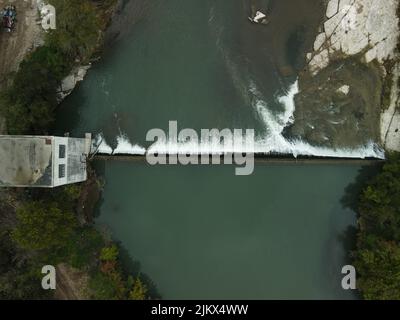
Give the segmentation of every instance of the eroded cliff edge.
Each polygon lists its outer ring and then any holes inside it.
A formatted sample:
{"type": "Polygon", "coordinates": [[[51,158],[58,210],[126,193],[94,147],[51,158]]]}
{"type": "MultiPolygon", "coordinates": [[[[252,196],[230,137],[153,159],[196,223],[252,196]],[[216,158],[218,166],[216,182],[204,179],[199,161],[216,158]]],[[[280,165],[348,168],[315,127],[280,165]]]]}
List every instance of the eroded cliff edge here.
{"type": "Polygon", "coordinates": [[[326,18],[314,43],[312,52],[307,54],[307,66],[300,76],[299,80],[301,92],[296,98],[295,122],[289,129],[290,134],[318,145],[327,145],[333,148],[363,146],[371,141],[377,142],[388,151],[400,151],[400,113],[398,105],[399,56],[399,0],[327,0],[326,18]]]}

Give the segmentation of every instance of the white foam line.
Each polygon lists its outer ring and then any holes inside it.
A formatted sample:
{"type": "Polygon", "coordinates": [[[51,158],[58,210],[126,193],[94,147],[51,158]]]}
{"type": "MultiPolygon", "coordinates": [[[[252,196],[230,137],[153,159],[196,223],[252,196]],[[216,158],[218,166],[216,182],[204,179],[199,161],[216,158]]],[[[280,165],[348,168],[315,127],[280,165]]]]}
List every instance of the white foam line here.
{"type": "Polygon", "coordinates": [[[253,153],[255,149],[248,145],[243,144],[241,145],[236,145],[233,143],[233,139],[225,141],[227,143],[220,143],[211,141],[203,142],[189,142],[167,143],[157,143],[148,148],[147,152],[152,154],[156,153],[163,154],[184,154],[199,155],[203,154],[216,155],[220,155],[226,153],[253,153]]]}
{"type": "Polygon", "coordinates": [[[132,144],[126,136],[127,135],[121,135],[117,137],[117,146],[114,150],[109,146],[104,138],[104,135],[101,133],[95,137],[92,144],[92,148],[93,152],[96,152],[100,154],[113,155],[111,154],[119,155],[123,154],[132,155],[143,155],[146,153],[146,149],[141,146],[136,144],[132,144]]]}
{"type": "Polygon", "coordinates": [[[117,147],[113,150],[112,154],[120,154],[139,155],[143,155],[146,153],[146,149],[136,144],[134,145],[130,142],[126,135],[121,135],[117,137],[117,147]]]}
{"type": "Polygon", "coordinates": [[[171,154],[184,154],[199,155],[203,154],[216,155],[220,155],[226,153],[238,153],[273,154],[281,154],[292,155],[296,157],[301,156],[331,157],[340,158],[374,158],[385,159],[384,151],[375,144],[371,142],[364,146],[355,149],[349,148],[334,149],[325,147],[315,147],[304,141],[298,140],[292,142],[276,137],[269,137],[265,139],[257,139],[253,148],[250,146],[242,145],[238,146],[229,141],[225,144],[199,143],[178,143],[174,144],[168,143],[158,143],[154,145],[147,150],[148,153],[171,154]]]}

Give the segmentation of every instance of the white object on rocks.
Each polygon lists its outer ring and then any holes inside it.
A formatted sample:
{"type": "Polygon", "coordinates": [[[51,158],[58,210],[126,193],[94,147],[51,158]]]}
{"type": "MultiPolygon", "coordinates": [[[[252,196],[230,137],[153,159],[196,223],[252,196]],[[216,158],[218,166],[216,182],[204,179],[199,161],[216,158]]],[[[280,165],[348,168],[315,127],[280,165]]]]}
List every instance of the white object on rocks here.
{"type": "Polygon", "coordinates": [[[344,95],[348,95],[350,91],[350,86],[348,85],[344,85],[340,87],[337,91],[344,94],[344,95]]]}

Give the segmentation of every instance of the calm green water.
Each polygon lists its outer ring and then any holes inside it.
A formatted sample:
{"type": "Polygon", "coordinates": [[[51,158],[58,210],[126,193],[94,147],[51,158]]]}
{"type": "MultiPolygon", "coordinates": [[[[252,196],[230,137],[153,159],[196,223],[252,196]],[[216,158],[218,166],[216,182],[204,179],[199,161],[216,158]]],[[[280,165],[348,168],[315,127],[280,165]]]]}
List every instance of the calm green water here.
{"type": "MultiPolygon", "coordinates": [[[[254,175],[236,178],[232,166],[178,166],[150,167],[141,162],[123,163],[109,161],[104,164],[105,187],[98,224],[108,226],[134,259],[141,262],[142,270],[156,283],[163,298],[255,298],[298,298],[303,299],[326,298],[353,298],[353,294],[340,290],[341,268],[344,264],[348,245],[346,231],[356,223],[354,213],[342,207],[341,202],[345,187],[355,179],[360,167],[346,166],[278,166],[257,164],[254,175]]],[[[305,51],[314,38],[323,11],[319,0],[296,0],[254,1],[270,10],[271,25],[267,28],[248,23],[249,1],[153,0],[128,2],[120,19],[120,36],[107,50],[102,61],[94,66],[85,80],[62,105],[58,116],[57,131],[80,135],[86,132],[103,133],[110,144],[115,144],[117,135],[125,134],[131,142],[145,145],[146,130],[157,127],[166,128],[169,120],[178,120],[180,127],[203,128],[255,128],[258,133],[270,130],[271,125],[256,112],[254,99],[263,99],[272,115],[285,110],[278,99],[296,79],[296,75],[303,65],[305,51]],[[139,2],[143,5],[137,15],[139,2]]]]}
{"type": "Polygon", "coordinates": [[[340,200],[344,195],[344,188],[353,181],[358,172],[358,168],[349,166],[291,166],[257,165],[255,174],[247,177],[235,177],[230,166],[204,167],[200,166],[184,167],[174,166],[150,167],[143,163],[107,162],[104,173],[107,179],[98,223],[107,225],[115,236],[129,251],[134,259],[141,262],[142,270],[150,276],[158,286],[159,292],[164,298],[245,299],[339,299],[353,298],[352,294],[341,290],[341,267],[346,264],[346,249],[349,245],[346,233],[355,223],[355,213],[342,207],[340,200]]]}

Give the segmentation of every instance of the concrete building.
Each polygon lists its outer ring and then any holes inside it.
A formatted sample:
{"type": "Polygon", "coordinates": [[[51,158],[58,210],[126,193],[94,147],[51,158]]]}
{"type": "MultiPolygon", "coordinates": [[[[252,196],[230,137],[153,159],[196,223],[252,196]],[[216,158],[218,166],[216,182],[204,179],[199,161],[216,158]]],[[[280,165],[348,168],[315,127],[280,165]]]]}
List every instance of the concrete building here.
{"type": "Polygon", "coordinates": [[[85,181],[87,178],[87,169],[86,164],[87,158],[90,153],[91,143],[91,135],[87,133],[85,138],[78,138],[47,136],[4,136],[0,135],[0,187],[40,187],[51,188],[63,185],[85,181]]]}

